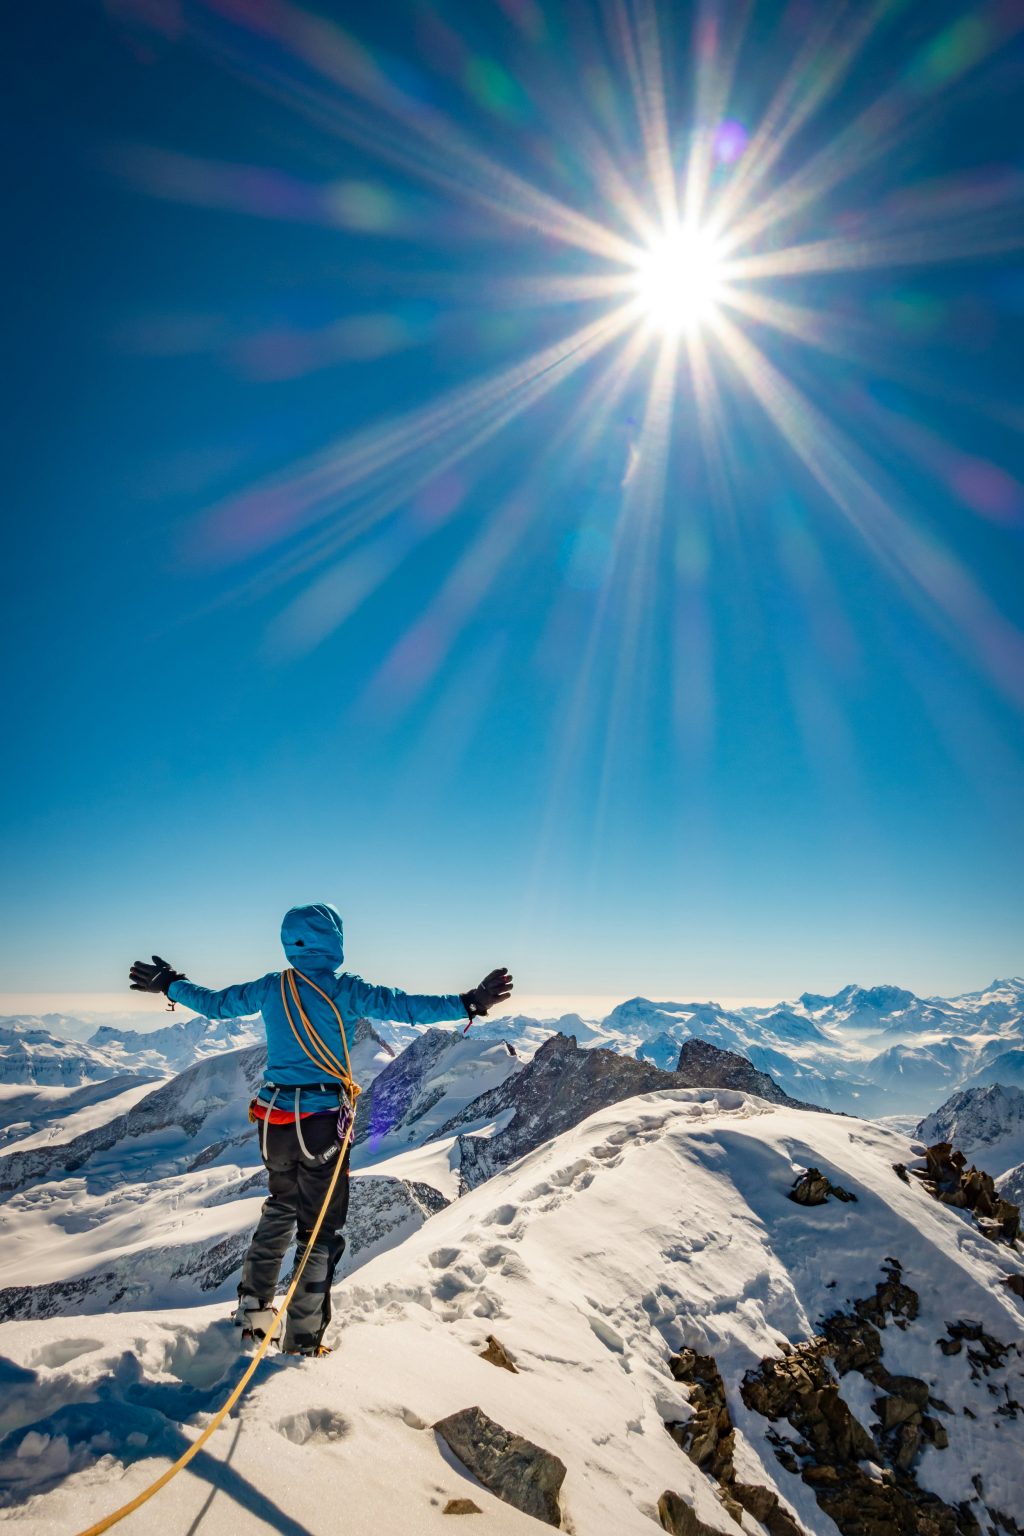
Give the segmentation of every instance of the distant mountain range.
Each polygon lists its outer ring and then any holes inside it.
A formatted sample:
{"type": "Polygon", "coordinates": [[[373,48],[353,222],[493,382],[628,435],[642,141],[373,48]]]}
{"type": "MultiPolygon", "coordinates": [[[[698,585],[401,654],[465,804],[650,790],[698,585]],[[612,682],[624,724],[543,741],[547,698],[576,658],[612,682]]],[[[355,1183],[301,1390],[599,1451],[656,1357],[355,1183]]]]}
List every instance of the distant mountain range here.
{"type": "MultiPolygon", "coordinates": [[[[900,987],[847,985],[831,996],[805,992],[795,1000],[729,1010],[713,1002],[657,1001],[638,996],[620,1004],[601,1020],[585,1020],[575,1014],[545,1020],[517,1014],[478,1022],[471,1031],[473,1040],[508,1043],[527,1060],[552,1033],[573,1036],[582,1048],[602,1047],[673,1070],[683,1042],[697,1038],[744,1056],[795,1099],[871,1117],[922,1115],[956,1090],[999,1083],[1024,1087],[1024,978],[1011,977],[953,998],[921,998],[900,987]]],[[[0,1083],[72,1087],[130,1073],[173,1074],[206,1057],[261,1042],[260,1019],[213,1022],[193,1017],[148,1032],[104,1023],[83,1038],[83,1021],[68,1014],[0,1019],[0,1083]]],[[[401,1050],[424,1033],[401,1025],[377,1025],[374,1032],[382,1050],[401,1050]]]]}

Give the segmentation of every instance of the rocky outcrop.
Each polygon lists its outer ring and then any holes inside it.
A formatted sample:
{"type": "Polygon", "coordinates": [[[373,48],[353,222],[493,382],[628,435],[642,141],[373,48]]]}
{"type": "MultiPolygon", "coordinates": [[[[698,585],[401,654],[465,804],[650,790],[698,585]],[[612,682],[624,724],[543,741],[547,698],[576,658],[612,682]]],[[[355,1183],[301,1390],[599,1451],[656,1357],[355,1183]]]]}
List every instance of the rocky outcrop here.
{"type": "Polygon", "coordinates": [[[676,1070],[678,1075],[686,1080],[687,1086],[727,1088],[756,1095],[773,1103],[799,1108],[820,1110],[820,1106],[803,1103],[787,1095],[768,1073],[760,1071],[744,1056],[718,1047],[703,1039],[695,1038],[683,1043],[679,1053],[676,1070]]]}
{"type": "Polygon", "coordinates": [[[503,1345],[492,1333],[487,1336],[487,1344],[485,1349],[479,1352],[479,1357],[494,1365],[504,1369],[514,1374],[518,1374],[518,1369],[503,1345]]]}
{"type": "MultiPolygon", "coordinates": [[[[801,1536],[800,1526],[772,1489],[738,1481],[734,1468],[735,1432],[720,1371],[713,1357],[701,1355],[690,1348],[669,1359],[669,1367],[675,1380],[688,1386],[692,1417],[686,1421],[667,1421],[666,1429],[694,1463],[712,1479],[728,1513],[739,1523],[744,1509],[765,1526],[771,1536],[801,1536]]],[[[674,1524],[666,1524],[659,1500],[659,1513],[667,1530],[705,1529],[692,1510],[676,1494],[662,1495],[674,1524]]]]}
{"type": "Polygon", "coordinates": [[[940,1142],[927,1148],[925,1155],[925,1168],[911,1167],[908,1171],[917,1178],[927,1193],[942,1203],[969,1211],[975,1216],[979,1229],[994,1242],[1015,1243],[1020,1234],[1020,1207],[999,1195],[992,1177],[973,1166],[968,1167],[966,1157],[947,1142],[940,1142]]]}
{"type": "MultiPolygon", "coordinates": [[[[883,1363],[881,1331],[890,1323],[905,1331],[919,1315],[919,1297],[904,1281],[899,1261],[889,1258],[873,1295],[855,1301],[850,1311],[834,1313],[823,1322],[822,1334],[763,1362],[745,1376],[740,1390],[745,1405],[776,1424],[784,1419],[796,1432],[796,1439],[773,1429],[768,1436],[782,1465],[813,1489],[817,1502],[845,1536],[913,1536],[981,1536],[978,1521],[967,1504],[950,1505],[918,1485],[914,1468],[924,1446],[947,1449],[950,1435],[938,1415],[950,1412],[922,1379],[890,1372],[883,1363]],[[830,1360],[840,1377],[854,1370],[880,1389],[872,1404],[877,1419],[870,1432],[856,1419],[841,1394],[830,1360]]],[[[949,1352],[962,1347],[962,1336],[949,1324],[949,1352]]]]}
{"type": "Polygon", "coordinates": [[[474,1188],[545,1141],[569,1129],[606,1105],[660,1088],[680,1086],[675,1074],[602,1048],[580,1050],[574,1037],[559,1034],[548,1038],[528,1065],[493,1091],[481,1096],[443,1126],[437,1136],[448,1135],[462,1127],[514,1111],[510,1124],[490,1138],[459,1135],[462,1191],[474,1188]]]}
{"type": "Polygon", "coordinates": [[[856,1202],[856,1195],[840,1186],[835,1185],[816,1168],[811,1167],[798,1177],[787,1197],[799,1205],[812,1206],[824,1204],[830,1196],[844,1202],[856,1202]]]}
{"type": "MultiPolygon", "coordinates": [[[[788,1471],[797,1472],[812,1490],[819,1505],[845,1536],[895,1536],[900,1533],[934,1536],[980,1536],[980,1529],[969,1509],[950,1505],[920,1487],[906,1467],[887,1465],[886,1445],[877,1443],[853,1415],[827,1365],[828,1341],[814,1338],[779,1357],[767,1359],[744,1378],[741,1391],[745,1405],[775,1423],[785,1419],[796,1432],[796,1439],[774,1431],[768,1435],[780,1462],[788,1471]]],[[[898,1433],[899,1421],[891,1427],[898,1433]]]]}
{"type": "Polygon", "coordinates": [[[433,1428],[457,1458],[494,1495],[521,1511],[557,1528],[562,1528],[558,1494],[566,1474],[565,1464],[558,1458],[522,1436],[506,1429],[475,1406],[452,1414],[434,1424],[433,1428]]]}
{"type": "Polygon", "coordinates": [[[687,1043],[700,1049],[694,1053],[684,1046],[685,1070],[665,1071],[654,1065],[604,1048],[580,1049],[574,1036],[558,1034],[546,1040],[526,1067],[499,1087],[479,1097],[440,1128],[437,1138],[513,1111],[510,1122],[490,1138],[459,1135],[462,1192],[475,1187],[545,1141],[568,1130],[598,1110],[623,1099],[664,1088],[733,1086],[720,1080],[728,1076],[759,1084],[741,1089],[763,1095],[767,1084],[774,1102],[795,1105],[766,1074],[757,1073],[747,1060],[698,1040],[687,1043]]]}
{"type": "Polygon", "coordinates": [[[938,1341],[939,1348],[946,1356],[959,1354],[967,1343],[967,1355],[972,1379],[978,1380],[1003,1367],[1007,1357],[1015,1346],[1002,1343],[985,1331],[979,1323],[971,1320],[957,1320],[946,1324],[946,1336],[938,1341]]]}
{"type": "Polygon", "coordinates": [[[690,1504],[679,1494],[671,1490],[666,1490],[659,1499],[657,1508],[660,1523],[663,1529],[672,1536],[721,1536],[720,1531],[715,1527],[709,1525],[698,1517],[690,1504]]]}

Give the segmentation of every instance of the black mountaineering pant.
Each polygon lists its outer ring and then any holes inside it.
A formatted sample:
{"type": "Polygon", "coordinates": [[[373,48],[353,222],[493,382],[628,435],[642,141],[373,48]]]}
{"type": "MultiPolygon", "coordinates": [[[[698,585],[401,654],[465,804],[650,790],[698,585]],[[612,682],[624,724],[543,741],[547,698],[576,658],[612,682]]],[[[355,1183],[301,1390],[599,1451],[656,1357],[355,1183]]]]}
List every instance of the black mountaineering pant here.
{"type": "MultiPolygon", "coordinates": [[[[243,1264],[240,1290],[268,1305],[274,1296],[283,1260],[293,1241],[297,1241],[297,1258],[304,1251],[334,1172],[336,1156],[318,1164],[302,1155],[294,1123],[258,1125],[261,1149],[266,1131],[265,1163],[269,1176],[269,1194],[243,1264]]],[[[319,1344],[331,1318],[331,1284],[346,1243],[342,1232],[349,1204],[349,1150],[331,1202],[286,1317],[284,1349],[310,1349],[319,1344]]],[[[308,1116],[301,1121],[302,1138],[313,1159],[337,1142],[337,1109],[331,1112],[308,1116]]]]}

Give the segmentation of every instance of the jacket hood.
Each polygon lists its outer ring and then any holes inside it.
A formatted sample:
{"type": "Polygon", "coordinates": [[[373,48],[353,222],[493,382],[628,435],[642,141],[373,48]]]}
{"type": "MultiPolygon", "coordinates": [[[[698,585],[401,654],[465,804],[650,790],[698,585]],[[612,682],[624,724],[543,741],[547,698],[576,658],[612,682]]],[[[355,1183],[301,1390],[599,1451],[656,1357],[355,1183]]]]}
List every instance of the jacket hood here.
{"type": "Polygon", "coordinates": [[[327,902],[293,907],[285,915],[282,923],[281,938],[287,959],[299,972],[314,969],[336,971],[344,961],[342,918],[335,907],[327,902]]]}

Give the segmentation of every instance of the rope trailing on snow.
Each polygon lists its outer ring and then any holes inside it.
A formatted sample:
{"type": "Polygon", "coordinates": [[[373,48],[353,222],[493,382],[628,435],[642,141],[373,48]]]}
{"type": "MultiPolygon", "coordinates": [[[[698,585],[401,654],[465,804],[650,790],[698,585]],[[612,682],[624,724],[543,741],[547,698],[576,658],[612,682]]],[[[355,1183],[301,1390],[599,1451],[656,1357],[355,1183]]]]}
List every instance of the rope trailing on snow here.
{"type": "Polygon", "coordinates": [[[298,1042],[307,1055],[324,1071],[338,1079],[348,1095],[352,1111],[324,1200],[308,1241],[284,1298],[248,1367],[222,1406],[197,1439],[166,1471],[132,1500],[81,1532],[76,1536],[100,1536],[146,1503],[192,1461],[237,1403],[265,1355],[297,1288],[307,1262],[318,1237],[337,1186],[354,1128],[356,1100],[361,1090],[352,1077],[345,1029],[340,1013],[332,999],[302,973],[289,971],[282,974],[282,996],[288,1021],[298,1042]],[[319,1036],[303,1010],[295,981],[296,975],[314,989],[334,1010],[340,1030],[345,1060],[344,1068],[319,1036]],[[319,1060],[303,1042],[295,1027],[285,992],[286,977],[304,1027],[314,1048],[324,1053],[324,1060],[319,1060]]]}

